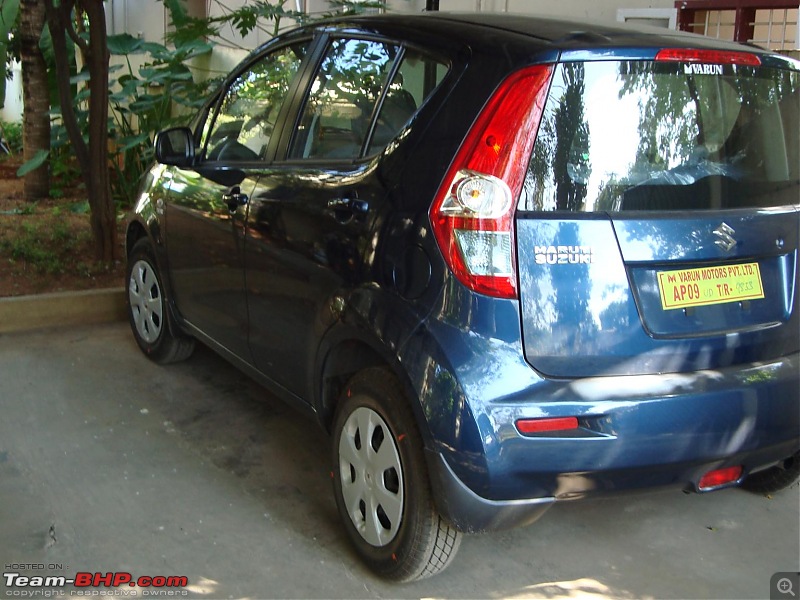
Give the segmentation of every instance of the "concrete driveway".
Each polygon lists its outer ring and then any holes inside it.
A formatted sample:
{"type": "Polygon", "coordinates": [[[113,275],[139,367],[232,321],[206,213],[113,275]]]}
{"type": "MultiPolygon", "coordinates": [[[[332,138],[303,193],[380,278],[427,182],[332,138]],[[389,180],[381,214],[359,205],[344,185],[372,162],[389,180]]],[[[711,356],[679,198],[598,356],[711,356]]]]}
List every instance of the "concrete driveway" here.
{"type": "MultiPolygon", "coordinates": [[[[73,576],[78,572],[187,577],[189,597],[224,598],[522,598],[587,597],[606,598],[769,598],[772,573],[800,570],[800,489],[796,486],[770,499],[733,489],[701,496],[674,492],[590,502],[559,504],[530,528],[466,538],[453,565],[439,577],[404,586],[387,585],[365,570],[348,546],[337,516],[330,487],[327,440],[314,424],[297,415],[203,347],[188,362],[166,368],[153,365],[139,352],[125,323],[0,336],[0,561],[4,572],[28,577],[73,576]]],[[[152,595],[172,590],[123,587],[63,591],[152,595]]],[[[21,597],[34,589],[9,586],[7,575],[0,582],[0,597],[21,597]]]]}

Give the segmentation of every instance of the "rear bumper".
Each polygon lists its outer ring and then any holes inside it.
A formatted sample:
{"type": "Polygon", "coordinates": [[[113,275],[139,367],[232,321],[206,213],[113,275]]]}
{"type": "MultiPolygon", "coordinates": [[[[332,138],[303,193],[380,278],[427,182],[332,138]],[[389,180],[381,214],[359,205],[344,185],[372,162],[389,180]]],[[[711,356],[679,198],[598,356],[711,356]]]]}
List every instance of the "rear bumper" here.
{"type": "Polygon", "coordinates": [[[441,454],[429,451],[427,458],[433,487],[436,491],[437,508],[441,515],[461,531],[476,533],[499,530],[528,525],[536,521],[556,500],[552,497],[510,500],[492,500],[481,497],[467,487],[453,471],[441,454]]]}
{"type": "Polygon", "coordinates": [[[554,501],[664,488],[695,490],[701,477],[709,471],[729,466],[742,466],[744,476],[786,458],[800,449],[800,354],[775,361],[727,369],[684,374],[594,378],[569,381],[542,381],[524,393],[501,399],[470,403],[471,426],[482,445],[482,453],[460,451],[451,444],[441,445],[427,456],[439,509],[453,524],[464,531],[477,532],[523,525],[535,521],[554,501]],[[520,435],[513,424],[520,418],[577,416],[580,429],[532,437],[520,435]]]}

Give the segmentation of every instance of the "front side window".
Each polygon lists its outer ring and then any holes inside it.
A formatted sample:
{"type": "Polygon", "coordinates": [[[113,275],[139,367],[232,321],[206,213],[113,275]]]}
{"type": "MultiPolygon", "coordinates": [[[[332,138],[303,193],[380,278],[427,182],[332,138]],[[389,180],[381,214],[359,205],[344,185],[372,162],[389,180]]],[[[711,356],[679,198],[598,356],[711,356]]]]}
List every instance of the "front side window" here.
{"type": "Polygon", "coordinates": [[[383,89],[395,58],[399,49],[386,43],[354,39],[337,39],[331,43],[313,83],[289,152],[289,158],[318,159],[349,159],[358,157],[367,135],[373,111],[383,89]]]}
{"type": "Polygon", "coordinates": [[[306,51],[307,43],[286,47],[271,53],[262,58],[234,80],[227,90],[214,119],[208,121],[203,141],[206,159],[210,161],[252,161],[262,159],[268,146],[283,102],[286,97],[293,78],[298,70],[306,51]]]}
{"type": "Polygon", "coordinates": [[[530,163],[520,203],[522,210],[609,211],[644,210],[681,210],[773,206],[797,203],[800,156],[798,137],[800,73],[782,69],[711,65],[706,69],[694,69],[685,64],[645,61],[566,62],[557,67],[530,163]]]}

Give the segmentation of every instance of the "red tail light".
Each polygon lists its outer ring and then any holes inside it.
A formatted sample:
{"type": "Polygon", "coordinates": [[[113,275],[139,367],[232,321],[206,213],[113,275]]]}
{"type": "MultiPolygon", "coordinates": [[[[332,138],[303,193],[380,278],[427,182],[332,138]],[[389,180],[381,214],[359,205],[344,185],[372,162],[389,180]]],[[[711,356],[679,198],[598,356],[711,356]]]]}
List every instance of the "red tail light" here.
{"type": "Polygon", "coordinates": [[[760,66],[761,60],[757,55],[746,52],[675,48],[661,49],[657,54],[655,60],[658,62],[677,62],[734,65],[751,66],[760,66]]]}
{"type": "Polygon", "coordinates": [[[500,298],[513,298],[517,297],[514,258],[513,219],[515,205],[519,196],[541,117],[553,68],[550,64],[521,69],[504,80],[486,105],[462,144],[442,183],[430,212],[432,227],[439,246],[449,267],[459,281],[473,291],[500,298]]]}

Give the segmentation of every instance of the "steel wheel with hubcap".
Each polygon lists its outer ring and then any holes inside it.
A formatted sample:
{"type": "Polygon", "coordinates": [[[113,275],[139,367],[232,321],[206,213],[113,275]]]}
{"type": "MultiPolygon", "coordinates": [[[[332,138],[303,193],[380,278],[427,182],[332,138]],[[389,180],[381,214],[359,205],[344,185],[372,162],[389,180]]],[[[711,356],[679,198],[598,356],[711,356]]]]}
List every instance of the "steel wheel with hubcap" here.
{"type": "Polygon", "coordinates": [[[366,407],[359,407],[348,416],[339,439],[339,463],[343,501],[351,520],[363,539],[373,546],[383,546],[392,541],[398,532],[402,516],[404,495],[403,490],[402,468],[397,448],[387,425],[378,413],[366,407]]]}
{"type": "Polygon", "coordinates": [[[179,361],[189,357],[194,349],[194,339],[181,335],[175,335],[170,328],[168,311],[163,292],[163,286],[156,267],[156,263],[151,244],[148,239],[140,239],[133,247],[128,257],[127,282],[127,299],[130,324],[138,345],[146,355],[156,362],[164,364],[179,361]]]}
{"type": "Polygon", "coordinates": [[[333,479],[337,506],[345,527],[361,558],[379,575],[395,581],[408,581],[425,578],[443,570],[456,554],[462,535],[439,515],[433,502],[421,440],[409,403],[396,378],[386,369],[372,368],[357,374],[348,384],[338,407],[334,427],[333,452],[333,479]]]}
{"type": "Polygon", "coordinates": [[[132,267],[128,291],[131,314],[136,333],[147,343],[154,343],[160,334],[163,323],[163,312],[164,308],[162,294],[159,283],[155,275],[155,271],[146,260],[138,260],[132,267]]]}

